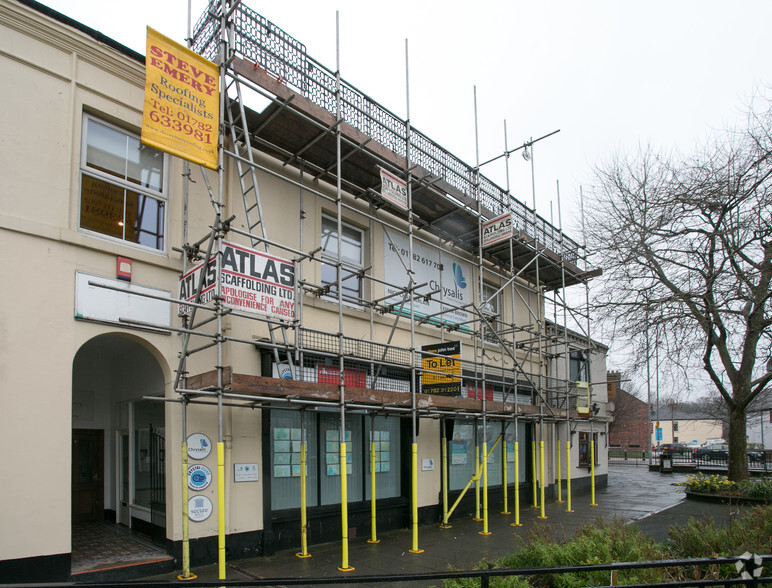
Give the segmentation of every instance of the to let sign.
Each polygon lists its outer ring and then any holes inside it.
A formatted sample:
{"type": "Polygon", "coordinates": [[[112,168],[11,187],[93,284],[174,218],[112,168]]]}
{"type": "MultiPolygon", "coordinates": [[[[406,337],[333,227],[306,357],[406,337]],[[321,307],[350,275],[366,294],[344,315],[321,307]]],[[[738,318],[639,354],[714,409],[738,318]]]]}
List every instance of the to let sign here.
{"type": "Polygon", "coordinates": [[[422,346],[422,366],[423,370],[421,374],[421,393],[451,396],[461,396],[461,367],[460,363],[461,349],[461,341],[456,341],[422,346]]]}

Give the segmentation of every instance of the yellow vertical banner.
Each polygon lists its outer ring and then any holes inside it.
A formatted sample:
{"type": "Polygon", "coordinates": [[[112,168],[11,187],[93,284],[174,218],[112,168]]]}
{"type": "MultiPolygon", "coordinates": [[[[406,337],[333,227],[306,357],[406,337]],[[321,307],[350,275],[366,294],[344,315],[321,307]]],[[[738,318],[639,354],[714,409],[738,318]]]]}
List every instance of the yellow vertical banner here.
{"type": "Polygon", "coordinates": [[[216,65],[183,46],[148,27],[147,34],[145,91],[141,137],[142,143],[212,169],[217,169],[218,126],[219,116],[219,73],[216,65]]]}

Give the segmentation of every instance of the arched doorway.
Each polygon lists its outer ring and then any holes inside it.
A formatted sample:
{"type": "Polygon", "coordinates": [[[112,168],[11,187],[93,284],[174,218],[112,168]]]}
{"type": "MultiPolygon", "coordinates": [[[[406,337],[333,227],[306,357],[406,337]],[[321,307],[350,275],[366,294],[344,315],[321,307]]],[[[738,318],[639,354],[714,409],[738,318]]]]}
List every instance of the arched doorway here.
{"type": "Polygon", "coordinates": [[[165,388],[164,370],[147,342],[137,337],[123,334],[104,334],[83,343],[73,359],[72,384],[72,481],[73,573],[80,567],[91,565],[106,551],[100,547],[100,532],[109,527],[113,534],[120,532],[128,536],[139,533],[146,537],[163,541],[165,537],[165,409],[163,401],[145,399],[149,396],[163,397],[165,388]]]}

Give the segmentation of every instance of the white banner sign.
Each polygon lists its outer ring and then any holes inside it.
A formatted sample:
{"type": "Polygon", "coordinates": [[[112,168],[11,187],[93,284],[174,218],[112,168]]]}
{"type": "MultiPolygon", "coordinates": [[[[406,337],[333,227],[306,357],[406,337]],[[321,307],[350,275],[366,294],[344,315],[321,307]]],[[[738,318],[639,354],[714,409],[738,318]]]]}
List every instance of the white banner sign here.
{"type": "Polygon", "coordinates": [[[222,271],[222,295],[224,305],[234,309],[290,320],[295,319],[295,274],[293,262],[273,256],[233,243],[223,242],[222,271]]]}
{"type": "MultiPolygon", "coordinates": [[[[244,246],[223,241],[222,246],[222,282],[221,295],[224,306],[242,311],[267,315],[288,320],[295,319],[295,272],[293,262],[260,252],[244,246]]],[[[216,256],[212,256],[202,273],[203,262],[181,277],[179,298],[189,302],[193,301],[203,273],[203,282],[201,303],[204,304],[212,299],[216,291],[217,261],[216,256]]],[[[180,305],[179,315],[187,314],[190,310],[188,306],[180,305]]]]}
{"type": "MultiPolygon", "coordinates": [[[[421,298],[414,299],[414,314],[418,317],[433,315],[445,310],[444,314],[434,316],[429,320],[432,324],[447,323],[454,324],[463,323],[469,320],[469,313],[463,310],[452,309],[446,305],[465,306],[471,302],[472,276],[470,267],[456,258],[444,254],[441,265],[438,250],[413,242],[413,261],[414,279],[417,284],[428,283],[418,291],[423,294],[437,291],[428,302],[421,298]]],[[[385,274],[391,284],[385,286],[386,304],[398,304],[402,299],[402,292],[399,288],[408,286],[408,277],[404,267],[409,267],[409,244],[407,239],[399,235],[392,235],[393,245],[384,231],[384,258],[385,274]]],[[[410,304],[407,300],[401,308],[396,307],[395,312],[409,316],[410,304]]],[[[467,332],[467,327],[460,328],[467,332]]]]}
{"type": "Polygon", "coordinates": [[[407,186],[406,182],[396,176],[381,168],[380,172],[381,180],[381,195],[383,198],[405,210],[408,208],[407,195],[407,186]]]}
{"type": "Polygon", "coordinates": [[[513,237],[514,224],[510,213],[505,213],[486,222],[482,226],[482,247],[486,247],[513,237]]]}

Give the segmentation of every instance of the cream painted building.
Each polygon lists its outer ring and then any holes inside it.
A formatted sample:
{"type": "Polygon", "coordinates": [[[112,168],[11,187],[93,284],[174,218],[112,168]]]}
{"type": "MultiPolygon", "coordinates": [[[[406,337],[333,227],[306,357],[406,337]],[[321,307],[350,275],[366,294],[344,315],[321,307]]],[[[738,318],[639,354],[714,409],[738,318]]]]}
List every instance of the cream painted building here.
{"type": "MultiPolygon", "coordinates": [[[[0,510],[0,577],[17,581],[68,580],[76,557],[74,535],[93,520],[146,533],[173,556],[178,569],[186,552],[194,564],[216,561],[224,540],[230,559],[371,533],[370,503],[375,488],[378,530],[413,528],[413,547],[420,544],[420,527],[445,518],[444,493],[453,500],[484,463],[491,512],[536,481],[552,499],[567,440],[573,489],[605,484],[605,351],[585,336],[545,330],[546,313],[568,287],[583,288],[591,275],[576,244],[508,194],[346,84],[338,134],[329,98],[331,73],[306,55],[304,46],[244,6],[236,14],[279,39],[278,58],[260,62],[261,47],[237,31],[238,45],[223,80],[261,98],[232,102],[226,115],[222,175],[140,144],[145,80],[144,57],[33,1],[0,0],[0,72],[11,82],[2,114],[0,221],[6,293],[0,314],[1,427],[9,476],[0,510]],[[223,264],[209,293],[184,320],[178,302],[196,292],[208,250],[223,264]],[[596,446],[594,468],[589,467],[588,441],[596,446]],[[307,516],[307,536],[301,532],[301,516],[307,516]]],[[[217,46],[216,23],[204,22],[195,32],[198,49],[207,56],[217,46]]],[[[478,507],[470,492],[451,516],[469,516],[478,507]]]]}

